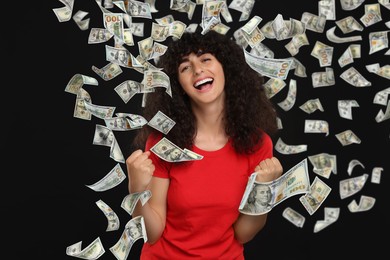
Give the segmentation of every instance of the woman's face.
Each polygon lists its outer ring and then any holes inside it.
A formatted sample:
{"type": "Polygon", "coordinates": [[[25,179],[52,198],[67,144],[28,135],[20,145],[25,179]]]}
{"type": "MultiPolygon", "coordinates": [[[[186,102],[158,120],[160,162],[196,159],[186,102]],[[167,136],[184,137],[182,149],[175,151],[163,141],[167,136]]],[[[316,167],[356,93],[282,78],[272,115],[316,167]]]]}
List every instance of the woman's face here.
{"type": "Polygon", "coordinates": [[[190,97],[193,102],[198,105],[211,103],[216,101],[220,101],[224,100],[224,91],[225,79],[222,64],[217,60],[215,56],[209,53],[197,54],[192,53],[183,57],[178,69],[178,80],[186,94],[190,97]]]}

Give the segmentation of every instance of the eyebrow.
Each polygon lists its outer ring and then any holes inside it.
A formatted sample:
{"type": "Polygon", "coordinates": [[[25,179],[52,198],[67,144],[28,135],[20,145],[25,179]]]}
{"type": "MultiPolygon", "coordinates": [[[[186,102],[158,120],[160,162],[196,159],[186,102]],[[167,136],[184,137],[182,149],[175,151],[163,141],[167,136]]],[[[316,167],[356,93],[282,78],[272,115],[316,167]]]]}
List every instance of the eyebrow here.
{"type": "MultiPolygon", "coordinates": [[[[188,62],[189,60],[188,56],[190,55],[185,55],[183,56],[182,56],[180,61],[179,64],[179,65],[185,62],[188,62]]],[[[199,57],[209,52],[205,52],[202,50],[198,50],[196,54],[197,57],[199,57]]]]}
{"type": "Polygon", "coordinates": [[[180,61],[179,64],[181,64],[185,62],[188,62],[189,60],[188,55],[184,56],[183,56],[180,61]]]}

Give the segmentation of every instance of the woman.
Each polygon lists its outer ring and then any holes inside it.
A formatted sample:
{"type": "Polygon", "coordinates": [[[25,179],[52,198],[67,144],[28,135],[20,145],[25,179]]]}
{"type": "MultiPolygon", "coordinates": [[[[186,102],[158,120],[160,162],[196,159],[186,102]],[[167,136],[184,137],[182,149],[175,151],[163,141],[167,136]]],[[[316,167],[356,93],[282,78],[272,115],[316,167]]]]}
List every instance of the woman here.
{"type": "Polygon", "coordinates": [[[158,66],[163,68],[170,77],[172,97],[165,93],[165,88],[156,88],[154,92],[148,94],[144,111],[145,119],[150,120],[159,110],[176,122],[175,126],[165,135],[152,128],[143,127],[134,140],[137,148],[126,160],[130,193],[139,192],[149,189],[153,195],[143,207],[139,202],[132,215],[144,217],[148,240],[143,246],[140,259],[244,259],[243,244],[251,240],[265,225],[267,215],[255,216],[240,214],[238,210],[250,174],[257,170],[257,181],[264,182],[278,178],[282,173],[282,167],[279,161],[273,157],[273,145],[269,134],[276,132],[277,128],[275,109],[265,93],[263,85],[263,78],[246,64],[242,49],[231,39],[214,31],[210,31],[204,35],[197,33],[184,33],[179,40],[171,41],[166,53],[160,57],[158,66]],[[201,160],[171,163],[162,160],[148,150],[164,136],[181,148],[187,148],[203,156],[201,160]]]}

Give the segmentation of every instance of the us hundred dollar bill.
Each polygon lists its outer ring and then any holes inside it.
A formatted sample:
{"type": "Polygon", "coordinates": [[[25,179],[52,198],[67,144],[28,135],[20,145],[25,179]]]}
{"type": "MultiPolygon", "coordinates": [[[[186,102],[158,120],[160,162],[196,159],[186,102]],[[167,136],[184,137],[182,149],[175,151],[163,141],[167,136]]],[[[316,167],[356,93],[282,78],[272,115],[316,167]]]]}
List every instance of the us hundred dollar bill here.
{"type": "Polygon", "coordinates": [[[279,138],[276,143],[275,146],[275,150],[282,154],[294,154],[301,153],[307,151],[307,146],[306,144],[296,145],[289,145],[284,142],[281,138],[279,138]]]}
{"type": "Polygon", "coordinates": [[[303,104],[299,107],[300,109],[309,114],[310,114],[316,111],[316,110],[320,110],[320,111],[324,112],[324,110],[320,101],[319,98],[315,98],[317,99],[310,99],[308,100],[303,104]]]}
{"type": "Polygon", "coordinates": [[[339,184],[339,190],[340,198],[343,199],[351,196],[355,194],[361,190],[364,186],[369,176],[367,173],[354,177],[345,179],[340,181],[339,184]]]}
{"type": "Polygon", "coordinates": [[[369,81],[360,74],[360,72],[353,67],[350,67],[340,75],[341,78],[353,86],[358,87],[367,87],[372,85],[370,81],[369,81]]]}
{"type": "Polygon", "coordinates": [[[265,82],[264,86],[266,93],[266,94],[269,99],[271,98],[282,90],[286,85],[285,81],[281,80],[283,79],[273,78],[271,78],[265,82]]]}
{"type": "Polygon", "coordinates": [[[342,9],[348,11],[353,10],[359,7],[365,0],[353,0],[355,1],[347,0],[340,0],[341,6],[342,9]]]}
{"type": "Polygon", "coordinates": [[[110,80],[114,78],[123,72],[123,71],[119,65],[114,63],[109,62],[108,64],[101,68],[99,68],[93,65],[92,68],[93,71],[106,81],[110,80]]]}
{"type": "Polygon", "coordinates": [[[253,215],[259,215],[264,214],[268,212],[274,207],[283,201],[295,195],[309,192],[310,181],[308,173],[307,160],[306,158],[291,168],[284,174],[278,178],[272,181],[268,182],[261,183],[256,181],[256,172],[252,173],[252,174],[248,181],[246,188],[239,206],[239,211],[244,214],[253,215]],[[271,191],[271,198],[269,202],[270,207],[256,207],[256,202],[257,198],[253,201],[249,201],[248,198],[254,195],[254,188],[258,185],[265,185],[269,187],[271,191]],[[252,207],[248,204],[252,204],[255,206],[252,207]]]}
{"type": "Polygon", "coordinates": [[[318,177],[316,176],[313,182],[310,186],[310,191],[308,192],[304,195],[299,198],[300,201],[310,215],[314,214],[314,212],[318,210],[321,205],[331,192],[332,188],[329,186],[323,181],[318,177]]]}
{"type": "Polygon", "coordinates": [[[254,70],[262,75],[267,77],[280,79],[284,80],[287,78],[290,68],[292,64],[292,59],[283,59],[265,58],[254,55],[244,49],[243,50],[245,55],[245,59],[248,65],[254,70]]]}
{"type": "Polygon", "coordinates": [[[93,85],[97,86],[98,85],[98,81],[95,78],[81,74],[77,73],[78,74],[74,74],[67,84],[65,88],[65,92],[71,93],[73,94],[77,94],[80,90],[84,84],[93,85]]]}
{"type": "Polygon", "coordinates": [[[359,204],[355,201],[357,200],[352,200],[348,205],[348,209],[352,212],[354,213],[357,212],[367,211],[371,209],[374,205],[376,200],[374,197],[369,196],[361,195],[360,199],[359,204]]]}
{"type": "Polygon", "coordinates": [[[306,67],[297,59],[294,57],[290,57],[290,58],[293,62],[292,67],[289,69],[295,70],[293,74],[299,77],[307,77],[306,71],[306,67]]]}
{"type": "Polygon", "coordinates": [[[121,167],[118,163],[109,173],[97,182],[91,185],[85,185],[89,188],[97,192],[100,192],[108,190],[113,188],[120,184],[125,178],[126,180],[126,176],[121,167]]]}
{"type": "Polygon", "coordinates": [[[390,96],[390,87],[387,88],[377,92],[374,97],[373,103],[376,104],[378,104],[386,106],[387,103],[390,96]]]}
{"type": "Polygon", "coordinates": [[[351,130],[346,130],[344,131],[339,133],[335,135],[336,137],[343,146],[349,145],[354,143],[359,144],[361,143],[361,139],[351,130]]]}
{"type": "Polygon", "coordinates": [[[132,215],[135,207],[138,201],[140,201],[142,206],[151,198],[152,194],[150,190],[146,190],[142,192],[139,192],[131,193],[125,196],[122,201],[121,206],[129,215],[132,215]]]}
{"type": "Polygon", "coordinates": [[[176,123],[175,121],[174,121],[162,112],[160,111],[158,111],[151,119],[147,124],[150,126],[163,133],[166,134],[173,128],[176,123]]]}
{"type": "Polygon", "coordinates": [[[286,207],[282,214],[283,217],[296,226],[302,228],[305,222],[305,217],[293,209],[289,207],[286,207]]]}
{"type": "Polygon", "coordinates": [[[111,207],[107,205],[104,201],[100,199],[101,200],[96,201],[95,203],[104,214],[106,216],[108,223],[106,231],[111,231],[118,230],[120,225],[120,223],[119,219],[117,215],[112,209],[111,207]]]}
{"type": "Polygon", "coordinates": [[[340,117],[352,120],[352,107],[359,107],[359,105],[357,101],[355,100],[338,100],[338,110],[340,117]]]}
{"type": "Polygon", "coordinates": [[[319,154],[308,156],[309,161],[312,163],[313,167],[313,172],[314,172],[319,175],[328,179],[330,177],[330,173],[333,171],[334,174],[337,174],[337,159],[336,155],[332,155],[327,153],[319,153],[319,154]]]}
{"type": "Polygon", "coordinates": [[[129,220],[125,226],[120,238],[110,249],[110,250],[117,260],[126,260],[134,244],[137,240],[142,239],[147,243],[147,235],[143,216],[138,216],[129,220]]]}
{"type": "Polygon", "coordinates": [[[364,28],[363,27],[353,16],[348,16],[346,17],[341,19],[335,22],[339,29],[345,34],[349,33],[353,31],[363,31],[364,28]]]}
{"type": "Polygon", "coordinates": [[[355,167],[359,165],[361,168],[365,169],[365,166],[358,160],[356,159],[354,159],[349,162],[347,171],[349,176],[351,176],[352,172],[355,167]]]}
{"type": "Polygon", "coordinates": [[[383,167],[375,167],[372,169],[371,178],[371,183],[380,184],[381,176],[382,171],[384,170],[383,167]]]}
{"type": "Polygon", "coordinates": [[[204,157],[192,151],[182,149],[166,138],[164,137],[152,147],[149,149],[160,158],[166,161],[171,162],[180,162],[185,161],[200,160],[204,157]]]}
{"type": "Polygon", "coordinates": [[[325,133],[327,137],[329,134],[329,125],[327,121],[323,120],[315,120],[307,119],[305,120],[304,133],[325,133]]]}
{"type": "Polygon", "coordinates": [[[340,208],[338,207],[325,207],[324,210],[324,220],[317,220],[314,226],[314,233],[316,233],[322,230],[330,225],[335,222],[336,222],[339,217],[340,212],[340,208]]]}
{"type": "Polygon", "coordinates": [[[82,241],[80,241],[72,245],[71,245],[66,248],[66,254],[69,256],[80,258],[82,259],[93,260],[97,259],[102,256],[105,252],[105,250],[102,243],[100,239],[100,237],[98,237],[86,247],[83,249],[81,249],[82,245],[82,241]]]}
{"type": "Polygon", "coordinates": [[[289,111],[294,105],[296,100],[297,90],[297,85],[296,80],[292,79],[290,79],[289,86],[289,90],[286,98],[282,101],[278,103],[277,104],[285,111],[289,111]]]}

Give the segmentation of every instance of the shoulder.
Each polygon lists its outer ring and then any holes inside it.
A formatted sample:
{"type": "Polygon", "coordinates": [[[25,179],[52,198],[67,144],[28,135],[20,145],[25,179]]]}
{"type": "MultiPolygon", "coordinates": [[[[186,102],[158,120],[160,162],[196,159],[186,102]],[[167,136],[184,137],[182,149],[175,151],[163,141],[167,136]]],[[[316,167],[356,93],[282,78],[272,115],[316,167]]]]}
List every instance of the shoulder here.
{"type": "Polygon", "coordinates": [[[267,133],[263,132],[259,133],[262,135],[260,140],[256,146],[255,145],[254,153],[252,153],[249,157],[249,161],[251,169],[252,170],[262,161],[268,158],[274,157],[273,156],[273,142],[271,138],[267,133]]]}
{"type": "Polygon", "coordinates": [[[270,136],[270,135],[263,131],[259,133],[261,136],[261,138],[255,148],[255,154],[259,153],[263,153],[265,152],[267,153],[272,152],[273,148],[273,142],[270,136]]]}
{"type": "Polygon", "coordinates": [[[265,132],[261,131],[260,133],[262,137],[261,138],[261,143],[264,145],[271,145],[272,147],[273,143],[272,145],[272,140],[270,136],[270,135],[265,132]]]}
{"type": "Polygon", "coordinates": [[[162,134],[154,132],[150,133],[147,139],[146,143],[145,150],[149,150],[152,147],[159,141],[161,140],[162,136],[162,134]]]}

